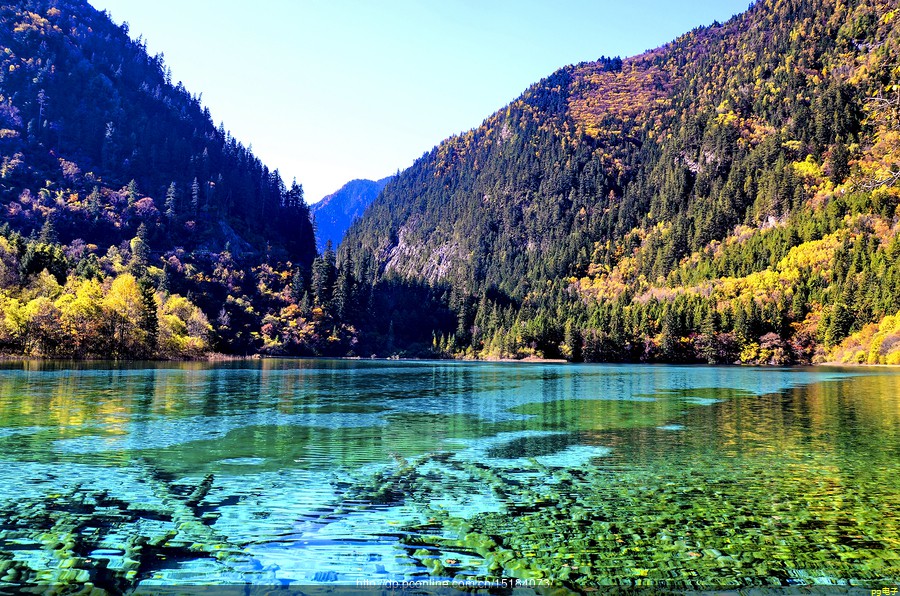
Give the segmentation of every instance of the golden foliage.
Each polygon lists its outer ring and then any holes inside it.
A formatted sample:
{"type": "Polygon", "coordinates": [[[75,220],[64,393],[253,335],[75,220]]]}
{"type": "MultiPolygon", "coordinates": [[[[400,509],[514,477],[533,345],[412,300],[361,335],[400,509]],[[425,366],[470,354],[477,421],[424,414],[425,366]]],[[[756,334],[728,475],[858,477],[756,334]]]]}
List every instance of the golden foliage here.
{"type": "Polygon", "coordinates": [[[606,70],[596,62],[581,66],[575,72],[568,102],[570,114],[580,131],[591,136],[621,133],[622,123],[627,122],[640,126],[649,120],[656,121],[671,105],[666,93],[670,87],[668,73],[642,59],[625,60],[621,70],[617,72],[606,70]]]}
{"type": "Polygon", "coordinates": [[[900,313],[883,317],[880,322],[867,324],[861,330],[847,338],[831,352],[829,359],[834,362],[856,364],[877,364],[900,365],[900,313]]]}

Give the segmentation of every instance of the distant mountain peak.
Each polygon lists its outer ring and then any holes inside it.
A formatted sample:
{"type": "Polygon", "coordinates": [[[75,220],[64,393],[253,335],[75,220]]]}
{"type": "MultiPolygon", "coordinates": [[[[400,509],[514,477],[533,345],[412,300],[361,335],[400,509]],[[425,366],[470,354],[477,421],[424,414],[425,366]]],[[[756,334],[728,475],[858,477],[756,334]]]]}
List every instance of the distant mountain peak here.
{"type": "Polygon", "coordinates": [[[347,183],[338,190],[311,206],[311,210],[315,220],[317,231],[317,245],[320,252],[324,250],[329,239],[335,247],[339,244],[347,230],[354,221],[362,215],[365,210],[374,200],[393,176],[389,176],[376,181],[365,179],[355,179],[347,183]]]}

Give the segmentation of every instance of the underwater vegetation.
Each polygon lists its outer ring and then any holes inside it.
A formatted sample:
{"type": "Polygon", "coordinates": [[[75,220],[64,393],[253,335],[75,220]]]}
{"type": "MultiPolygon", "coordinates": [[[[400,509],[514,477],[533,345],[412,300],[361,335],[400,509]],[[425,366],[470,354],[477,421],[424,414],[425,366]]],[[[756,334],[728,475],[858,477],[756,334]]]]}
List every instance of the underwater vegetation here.
{"type": "Polygon", "coordinates": [[[403,528],[407,533],[401,542],[432,576],[494,580],[505,578],[549,580],[548,584],[578,590],[593,586],[653,586],[687,589],[716,587],[817,585],[872,586],[896,582],[900,575],[900,528],[894,518],[872,507],[874,494],[864,489],[845,493],[834,482],[833,471],[824,461],[788,461],[783,465],[734,470],[727,459],[710,458],[663,470],[548,467],[533,457],[525,464],[503,469],[442,455],[395,468],[392,473],[379,475],[367,487],[356,486],[353,497],[367,496],[375,502],[392,495],[404,500],[417,499],[428,518],[424,523],[403,528]],[[463,518],[439,506],[425,506],[431,494],[439,494],[447,473],[467,476],[469,485],[489,487],[504,508],[463,518]],[[740,482],[740,476],[750,473],[758,479],[755,486],[740,482]]]}
{"type": "Polygon", "coordinates": [[[38,499],[24,499],[0,508],[0,585],[45,586],[70,587],[89,584],[99,592],[120,593],[136,585],[139,578],[149,576],[172,561],[210,557],[222,561],[242,555],[240,547],[230,543],[210,526],[219,516],[201,505],[215,479],[209,474],[195,485],[179,485],[144,462],[140,476],[157,498],[153,501],[129,502],[110,496],[108,491],[87,489],[76,483],[64,493],[47,494],[38,499]]]}
{"type": "MultiPolygon", "coordinates": [[[[332,475],[335,499],[312,520],[323,526],[366,508],[405,507],[408,522],[385,526],[384,533],[394,533],[411,561],[409,576],[494,581],[506,579],[545,580],[548,585],[579,591],[594,586],[651,586],[685,589],[720,587],[816,585],[875,586],[900,579],[900,523],[876,508],[877,495],[863,487],[847,493],[837,484],[826,458],[786,459],[778,466],[769,458],[752,467],[714,455],[668,468],[613,469],[588,465],[566,466],[546,455],[479,462],[462,451],[431,453],[410,460],[397,455],[389,466],[332,475]],[[758,479],[752,486],[739,481],[747,473],[758,479]]],[[[247,543],[234,542],[215,528],[219,515],[207,498],[216,480],[210,473],[195,484],[177,483],[146,462],[134,463],[154,499],[130,502],[75,484],[67,492],[26,499],[0,509],[0,581],[1,585],[75,587],[88,585],[112,593],[125,593],[178,561],[212,559],[221,571],[233,570],[248,560],[247,543]]],[[[557,445],[577,461],[577,450],[554,434],[529,435],[532,450],[542,454],[557,445]]],[[[510,432],[507,443],[522,442],[510,432]]]]}
{"type": "Polygon", "coordinates": [[[161,394],[152,402],[97,397],[88,381],[105,382],[100,374],[9,373],[8,391],[0,393],[5,425],[0,435],[0,593],[153,593],[166,587],[201,583],[235,587],[352,586],[361,578],[384,581],[449,580],[532,587],[550,593],[620,590],[684,591],[732,588],[770,594],[812,585],[816,593],[864,593],[900,583],[900,409],[897,405],[899,375],[886,371],[861,373],[752,371],[747,369],[519,367],[420,364],[435,374],[405,396],[381,395],[387,365],[362,365],[336,375],[319,363],[313,383],[294,373],[270,374],[255,403],[217,389],[236,377],[251,389],[257,373],[243,369],[193,377],[177,372],[132,373],[135,388],[151,373],[169,385],[194,389],[161,394]]]}

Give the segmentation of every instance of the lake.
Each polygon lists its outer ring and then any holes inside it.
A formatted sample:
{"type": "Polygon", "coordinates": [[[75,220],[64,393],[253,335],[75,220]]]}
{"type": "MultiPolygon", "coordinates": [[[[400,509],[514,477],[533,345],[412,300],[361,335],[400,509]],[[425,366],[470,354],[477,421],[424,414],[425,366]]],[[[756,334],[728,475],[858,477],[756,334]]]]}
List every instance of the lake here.
{"type": "Polygon", "coordinates": [[[731,586],[896,586],[900,575],[900,369],[761,368],[311,360],[266,360],[219,363],[147,363],[141,364],[4,362],[0,369],[0,584],[91,583],[111,591],[189,583],[365,585],[438,579],[506,586],[563,586],[577,590],[610,584],[694,589],[731,586]]]}

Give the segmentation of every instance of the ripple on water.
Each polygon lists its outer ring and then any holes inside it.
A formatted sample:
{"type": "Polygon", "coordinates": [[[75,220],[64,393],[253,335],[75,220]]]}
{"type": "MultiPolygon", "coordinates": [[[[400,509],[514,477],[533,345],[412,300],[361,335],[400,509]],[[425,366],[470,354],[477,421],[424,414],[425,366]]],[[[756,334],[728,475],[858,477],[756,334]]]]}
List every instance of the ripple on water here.
{"type": "Polygon", "coordinates": [[[22,531],[16,560],[53,570],[60,563],[41,541],[48,513],[78,516],[86,501],[109,499],[102,507],[108,527],[79,526],[85,535],[108,532],[84,554],[122,571],[130,563],[122,547],[137,536],[172,536],[175,543],[210,530],[241,552],[221,559],[199,550],[141,563],[145,586],[179,583],[354,584],[356,580],[525,573],[531,566],[575,588],[612,582],[692,582],[706,575],[739,585],[779,582],[821,583],[900,578],[898,524],[882,512],[900,509],[896,459],[897,433],[896,384],[884,383],[881,401],[868,398],[875,390],[857,391],[849,373],[672,367],[515,366],[426,363],[394,365],[316,364],[310,369],[278,361],[276,371],[237,369],[99,372],[73,384],[76,373],[34,373],[27,379],[38,390],[22,399],[21,383],[4,393],[3,380],[22,381],[22,371],[0,374],[0,405],[19,425],[47,410],[50,397],[79,414],[64,418],[70,433],[46,442],[40,465],[14,449],[17,435],[42,433],[48,426],[0,427],[4,460],[0,462],[0,503],[19,517],[33,515],[34,529],[22,531]],[[98,467],[71,462],[99,452],[121,455],[122,467],[98,467]],[[104,382],[125,377],[131,399],[118,402],[104,382]],[[194,525],[164,517],[175,509],[197,516],[194,525]],[[22,514],[19,503],[45,503],[22,514]],[[810,393],[780,391],[812,384],[810,393]],[[209,491],[192,501],[206,477],[209,491]],[[455,571],[436,566],[452,559],[455,571]],[[826,384],[843,379],[850,389],[826,384]],[[682,431],[676,438],[656,431],[682,431]]]}

